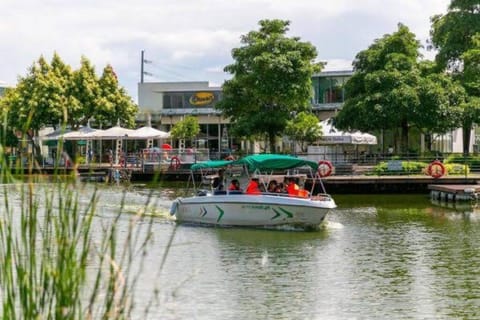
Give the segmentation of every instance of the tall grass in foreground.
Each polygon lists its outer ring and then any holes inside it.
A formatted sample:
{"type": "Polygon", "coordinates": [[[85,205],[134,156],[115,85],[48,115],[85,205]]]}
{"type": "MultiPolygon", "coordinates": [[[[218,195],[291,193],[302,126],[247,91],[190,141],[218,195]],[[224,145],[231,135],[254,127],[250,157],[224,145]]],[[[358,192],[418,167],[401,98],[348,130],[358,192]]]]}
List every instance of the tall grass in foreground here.
{"type": "MultiPolygon", "coordinates": [[[[73,181],[51,183],[49,190],[33,182],[1,184],[0,225],[0,289],[1,313],[2,319],[130,319],[134,305],[133,292],[142,268],[147,246],[151,238],[152,217],[148,218],[142,215],[142,211],[135,215],[130,215],[128,230],[121,243],[118,236],[118,221],[122,215],[125,201],[124,192],[119,209],[112,218],[100,218],[96,215],[99,193],[95,189],[87,205],[80,203],[77,187],[73,181]],[[92,232],[97,229],[101,227],[101,232],[92,232]],[[138,220],[143,220],[140,228],[138,220]]],[[[3,181],[12,179],[3,160],[0,160],[3,181]]],[[[144,206],[147,207],[151,198],[151,194],[144,206]]],[[[4,158],[0,149],[0,159],[4,158]]]]}

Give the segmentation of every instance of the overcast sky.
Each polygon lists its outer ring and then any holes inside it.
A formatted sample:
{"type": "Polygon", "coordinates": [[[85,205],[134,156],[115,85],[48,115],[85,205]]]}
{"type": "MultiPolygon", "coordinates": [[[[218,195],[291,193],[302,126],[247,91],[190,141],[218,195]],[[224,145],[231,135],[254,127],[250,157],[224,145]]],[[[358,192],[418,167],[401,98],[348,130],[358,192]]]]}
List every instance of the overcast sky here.
{"type": "MultiPolygon", "coordinates": [[[[99,75],[106,64],[111,64],[116,72],[120,83],[137,102],[137,85],[140,80],[140,52],[145,49],[145,59],[153,61],[144,68],[154,76],[145,76],[145,82],[178,81],[209,81],[211,85],[220,85],[230,75],[223,73],[223,67],[232,62],[231,49],[240,46],[240,36],[258,28],[258,21],[264,19],[285,19],[291,22],[288,36],[299,36],[301,40],[311,42],[318,50],[318,60],[327,61],[327,70],[340,70],[351,69],[351,62],[358,52],[365,49],[376,39],[396,31],[399,21],[407,26],[424,45],[428,38],[431,16],[445,13],[450,0],[337,0],[331,1],[309,0],[78,0],[2,0],[2,9],[0,13],[0,83],[15,85],[19,76],[24,76],[31,65],[42,55],[50,60],[55,50],[64,61],[76,69],[83,54],[91,61],[99,75]]],[[[425,56],[430,59],[434,54],[426,52],[425,56]]]]}

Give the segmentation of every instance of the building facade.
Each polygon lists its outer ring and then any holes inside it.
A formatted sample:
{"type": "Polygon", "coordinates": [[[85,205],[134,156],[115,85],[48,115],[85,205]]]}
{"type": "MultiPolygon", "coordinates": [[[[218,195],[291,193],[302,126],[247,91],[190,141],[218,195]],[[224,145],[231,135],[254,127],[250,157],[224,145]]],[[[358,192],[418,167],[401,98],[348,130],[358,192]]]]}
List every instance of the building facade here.
{"type": "MultiPolygon", "coordinates": [[[[201,130],[195,146],[201,148],[209,148],[213,154],[227,153],[231,150],[242,149],[249,152],[260,152],[260,146],[258,142],[252,143],[237,140],[229,134],[229,120],[222,117],[220,112],[214,108],[215,104],[222,99],[222,88],[210,86],[208,82],[146,82],[138,84],[138,101],[140,113],[138,121],[144,124],[150,117],[153,126],[168,132],[173,126],[187,115],[193,115],[197,117],[201,130]]],[[[332,117],[341,109],[345,98],[345,83],[353,74],[353,70],[327,71],[314,74],[312,78],[312,87],[313,93],[311,103],[312,111],[316,114],[320,121],[332,117]]],[[[460,128],[444,135],[438,136],[434,140],[434,149],[445,153],[456,152],[462,152],[462,145],[463,141],[460,128]]],[[[386,148],[394,144],[395,138],[394,134],[386,134],[382,132],[376,132],[379,144],[375,152],[386,152],[386,148]]],[[[425,151],[424,136],[419,133],[413,144],[415,149],[420,153],[425,151]]],[[[286,139],[279,139],[276,150],[284,150],[291,147],[291,142],[286,139]]],[[[475,152],[473,144],[479,145],[480,135],[472,135],[471,150],[475,152]]]]}
{"type": "MultiPolygon", "coordinates": [[[[200,123],[201,133],[197,140],[196,147],[205,147],[218,152],[227,152],[240,148],[247,148],[251,152],[257,152],[260,146],[246,142],[239,141],[229,135],[229,120],[222,117],[219,111],[214,108],[215,104],[222,98],[222,88],[210,86],[208,82],[144,82],[138,84],[138,101],[140,113],[137,121],[146,122],[149,117],[153,126],[165,131],[169,131],[173,125],[181,120],[187,115],[195,115],[200,123]]],[[[330,117],[341,107],[345,97],[344,84],[352,74],[352,71],[336,71],[334,72],[323,72],[316,74],[312,77],[313,90],[312,105],[312,110],[316,113],[320,120],[330,117]]],[[[283,149],[283,145],[289,142],[279,141],[279,149],[283,149]]]]}

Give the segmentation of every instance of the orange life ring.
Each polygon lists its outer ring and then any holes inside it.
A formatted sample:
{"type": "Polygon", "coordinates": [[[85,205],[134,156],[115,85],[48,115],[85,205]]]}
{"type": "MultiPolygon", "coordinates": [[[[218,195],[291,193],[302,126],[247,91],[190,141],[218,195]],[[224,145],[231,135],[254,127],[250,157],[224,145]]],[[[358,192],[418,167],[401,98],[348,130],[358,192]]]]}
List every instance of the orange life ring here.
{"type": "Polygon", "coordinates": [[[317,170],[320,177],[326,177],[332,174],[333,166],[331,162],[326,160],[320,160],[318,163],[318,170],[317,170]]]}
{"type": "Polygon", "coordinates": [[[181,161],[180,160],[177,156],[173,156],[171,159],[170,163],[170,167],[174,170],[175,170],[179,169],[181,165],[181,161]]]}
{"type": "Polygon", "coordinates": [[[427,169],[427,174],[428,174],[434,178],[436,179],[442,177],[445,173],[446,172],[445,167],[442,162],[441,162],[438,160],[433,160],[429,165],[427,169]]]}

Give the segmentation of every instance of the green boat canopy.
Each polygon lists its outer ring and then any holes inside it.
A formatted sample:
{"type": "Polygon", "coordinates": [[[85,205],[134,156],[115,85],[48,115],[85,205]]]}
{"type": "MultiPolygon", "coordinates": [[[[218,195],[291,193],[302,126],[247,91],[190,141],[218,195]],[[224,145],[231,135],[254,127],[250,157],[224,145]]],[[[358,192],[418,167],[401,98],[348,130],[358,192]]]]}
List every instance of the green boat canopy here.
{"type": "Polygon", "coordinates": [[[258,154],[256,155],[250,155],[237,160],[231,161],[223,160],[209,161],[195,164],[191,166],[192,170],[211,168],[218,168],[230,165],[237,166],[246,166],[251,171],[257,170],[261,171],[270,170],[285,170],[299,167],[308,166],[317,171],[318,165],[316,162],[295,157],[287,155],[271,154],[258,154]]]}
{"type": "Polygon", "coordinates": [[[203,169],[218,168],[225,167],[231,164],[234,161],[224,160],[210,160],[212,161],[200,162],[196,163],[191,166],[191,170],[198,170],[203,169]]]}

